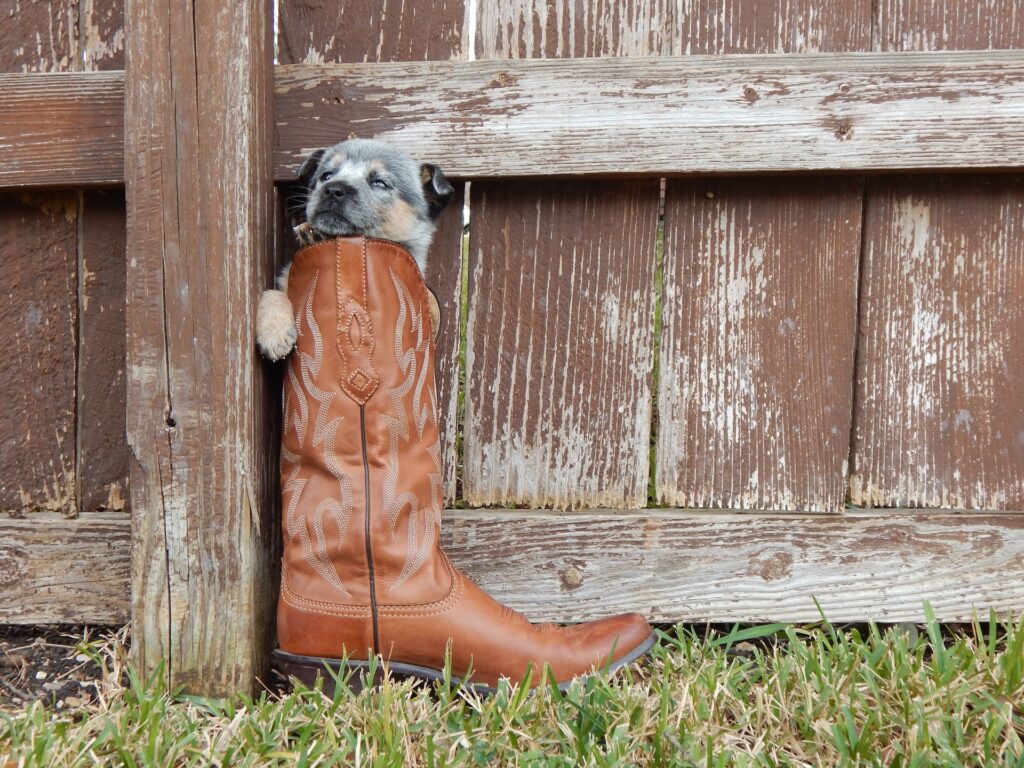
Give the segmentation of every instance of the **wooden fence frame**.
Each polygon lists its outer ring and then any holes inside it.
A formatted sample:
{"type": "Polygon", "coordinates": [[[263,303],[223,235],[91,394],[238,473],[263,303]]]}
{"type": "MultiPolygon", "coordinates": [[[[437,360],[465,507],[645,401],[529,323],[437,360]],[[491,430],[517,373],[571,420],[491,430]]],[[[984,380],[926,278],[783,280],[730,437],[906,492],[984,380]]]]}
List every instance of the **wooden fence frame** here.
{"type": "MultiPolygon", "coordinates": [[[[27,584],[39,599],[22,607],[21,620],[41,616],[46,597],[77,582],[75,621],[109,616],[110,605],[129,613],[123,586],[130,570],[135,646],[144,670],[167,662],[173,680],[210,695],[240,690],[265,671],[277,540],[270,448],[259,441],[271,409],[251,336],[257,290],[268,282],[272,237],[271,184],[291,179],[301,155],[349,132],[377,135],[434,158],[459,178],[539,176],[681,175],[703,173],[1004,169],[1024,167],[1024,52],[877,53],[644,59],[282,66],[272,70],[269,4],[259,1],[196,7],[128,0],[126,72],[0,75],[0,188],[126,186],[128,201],[129,438],[132,446],[132,516],[90,515],[89,526],[58,541],[15,519],[0,520],[2,534],[35,553],[27,584]],[[87,557],[78,571],[43,550],[66,545],[105,554],[103,575],[87,557]],[[768,151],[759,137],[768,126],[787,135],[783,151],[768,151]],[[190,360],[199,374],[175,380],[167,360],[190,360]],[[472,104],[479,119],[465,123],[444,107],[472,104]],[[270,126],[271,78],[276,79],[274,130],[270,126]],[[637,153],[656,141],[674,151],[637,153]],[[205,286],[189,279],[194,273],[215,279],[205,286]],[[219,157],[245,158],[229,170],[219,157]],[[570,114],[575,122],[553,134],[570,114]],[[229,120],[238,133],[218,130],[229,120]],[[203,335],[185,329],[199,321],[203,335]],[[131,536],[131,560],[122,545],[131,536]]],[[[911,620],[920,618],[920,584],[937,585],[936,613],[945,620],[967,620],[972,602],[1018,612],[1024,602],[1021,583],[1005,577],[1024,563],[1023,518],[1013,514],[866,510],[843,516],[762,514],[755,529],[738,513],[685,510],[590,511],[571,514],[518,510],[449,513],[445,543],[471,573],[481,567],[481,543],[498,540],[509,517],[530,531],[523,542],[542,542],[549,568],[534,575],[530,594],[559,595],[542,606],[523,596],[523,575],[502,566],[484,582],[497,596],[542,618],[577,619],[599,603],[603,611],[636,606],[604,591],[608,569],[640,596],[652,619],[735,619],[735,605],[706,600],[709,582],[744,596],[746,619],[811,620],[815,594],[833,619],[911,620]],[[667,577],[695,557],[701,561],[700,580],[667,577]],[[618,565],[612,555],[625,541],[638,550],[638,560],[618,565]],[[971,558],[970,574],[947,572],[948,557],[971,558]],[[852,560],[827,557],[839,547],[859,554],[852,560]],[[726,536],[735,546],[711,546],[726,536]]]]}

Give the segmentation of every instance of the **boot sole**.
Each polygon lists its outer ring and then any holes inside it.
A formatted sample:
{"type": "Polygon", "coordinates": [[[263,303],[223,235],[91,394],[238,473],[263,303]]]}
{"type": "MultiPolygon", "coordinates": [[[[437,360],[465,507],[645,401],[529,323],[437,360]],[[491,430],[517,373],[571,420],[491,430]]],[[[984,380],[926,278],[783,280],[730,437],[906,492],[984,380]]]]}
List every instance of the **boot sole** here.
{"type": "MultiPolygon", "coordinates": [[[[275,649],[272,653],[273,665],[276,671],[288,680],[297,680],[312,689],[318,679],[322,680],[324,693],[333,698],[337,683],[345,684],[354,693],[358,693],[364,689],[381,685],[386,669],[393,677],[413,679],[426,682],[444,681],[445,677],[442,670],[400,662],[377,662],[371,679],[369,660],[347,660],[297,655],[275,649]]],[[[654,633],[624,656],[600,671],[614,673],[623,667],[636,661],[648,653],[655,643],[654,633]]],[[[488,696],[497,692],[498,688],[480,683],[465,682],[460,677],[450,676],[451,683],[455,686],[469,689],[478,694],[488,696]]],[[[556,684],[559,691],[565,692],[574,680],[556,684]]],[[[586,680],[589,675],[580,675],[577,679],[586,680]]]]}

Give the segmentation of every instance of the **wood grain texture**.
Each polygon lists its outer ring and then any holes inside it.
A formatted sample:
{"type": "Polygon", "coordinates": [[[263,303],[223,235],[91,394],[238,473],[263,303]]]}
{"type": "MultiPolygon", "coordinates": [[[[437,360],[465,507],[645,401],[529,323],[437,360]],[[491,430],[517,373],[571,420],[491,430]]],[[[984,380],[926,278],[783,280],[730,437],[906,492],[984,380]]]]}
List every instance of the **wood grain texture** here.
{"type": "Polygon", "coordinates": [[[475,47],[477,57],[487,59],[542,59],[671,55],[676,36],[675,4],[664,0],[642,0],[638,2],[607,0],[596,3],[578,3],[571,0],[483,0],[477,3],[478,14],[475,47]]]}
{"type": "MultiPolygon", "coordinates": [[[[651,361],[656,230],[660,193],[656,179],[639,182],[590,183],[522,182],[474,183],[471,191],[470,314],[467,330],[466,408],[464,432],[463,496],[471,505],[518,503],[533,506],[644,506],[649,465],[651,361]]],[[[555,59],[582,55],[647,56],[662,54],[664,40],[656,29],[663,10],[661,2],[611,2],[587,6],[559,1],[503,0],[479,3],[475,55],[482,59],[555,59]]],[[[486,87],[525,94],[517,77],[500,68],[486,87]]],[[[482,103],[473,110],[488,122],[482,103]]],[[[563,121],[571,112],[562,102],[563,121]]]]}
{"type": "MultiPolygon", "coordinates": [[[[297,167],[312,150],[353,135],[376,137],[443,166],[453,177],[663,175],[839,170],[848,171],[1020,168],[1024,145],[1024,54],[1013,52],[950,52],[929,54],[847,54],[828,56],[550,61],[389,63],[280,66],[277,73],[275,179],[293,181],[297,167]]],[[[121,87],[117,73],[77,73],[66,75],[0,75],[0,186],[105,186],[123,181],[121,87]]]]}
{"type": "Polygon", "coordinates": [[[668,191],[665,215],[665,287],[658,401],[656,488],[659,500],[674,506],[838,512],[843,506],[850,428],[857,283],[861,220],[861,181],[855,178],[774,179],[673,182],[668,191]]]}
{"type": "Polygon", "coordinates": [[[1024,52],[949,52],[940,54],[887,54],[857,53],[727,57],[450,62],[281,67],[277,79],[278,175],[293,171],[302,156],[335,138],[355,134],[387,140],[418,156],[433,158],[459,177],[720,173],[781,171],[1020,167],[1024,153],[1024,52]]]}
{"type": "MultiPolygon", "coordinates": [[[[817,621],[820,617],[811,597],[818,597],[831,621],[923,621],[923,601],[930,600],[940,621],[967,621],[975,608],[983,618],[991,606],[1002,616],[1019,615],[1024,608],[1024,583],[1008,576],[1024,569],[1024,515],[930,513],[888,510],[852,513],[844,517],[718,513],[681,510],[599,510],[583,513],[555,513],[538,510],[447,510],[441,545],[489,593],[535,620],[574,621],[593,619],[619,611],[641,610],[652,621],[734,622],[817,621]]],[[[13,623],[74,622],[118,623],[124,620],[129,583],[128,518],[120,513],[96,513],[85,523],[44,513],[49,525],[0,517],[0,621],[13,623]]]]}
{"type": "Polygon", "coordinates": [[[470,276],[463,492],[473,506],[511,502],[542,506],[643,506],[646,501],[649,444],[655,250],[659,189],[657,180],[611,184],[510,182],[474,185],[471,195],[470,276]]]}
{"type": "Polygon", "coordinates": [[[126,265],[125,202],[123,192],[110,190],[84,192],[80,211],[78,309],[79,318],[78,341],[77,422],[79,507],[82,512],[125,509],[128,497],[128,450],[125,429],[126,392],[125,367],[125,297],[126,265]]]}
{"type": "Polygon", "coordinates": [[[72,519],[50,512],[40,512],[21,518],[0,515],[0,624],[82,623],[97,624],[122,624],[129,617],[130,521],[126,514],[113,512],[99,512],[72,519]]]}
{"type": "MultiPolygon", "coordinates": [[[[7,352],[0,363],[0,391],[5,393],[5,407],[0,414],[0,510],[60,510],[69,515],[76,513],[75,392],[77,199],[73,194],[27,194],[21,190],[0,197],[0,260],[6,273],[0,310],[0,343],[7,352]]],[[[77,3],[73,0],[46,2],[0,2],[0,79],[15,71],[18,78],[65,77],[58,72],[78,68],[77,3]]],[[[0,135],[18,137],[18,126],[36,127],[45,108],[29,115],[17,114],[19,104],[12,104],[0,88],[0,135]]],[[[8,169],[6,139],[0,138],[0,177],[8,169]]]]}
{"type": "Polygon", "coordinates": [[[1012,509],[1024,507],[1024,297],[1024,180],[1019,176],[960,176],[934,178],[886,178],[873,181],[867,209],[856,423],[850,491],[854,503],[872,506],[902,506],[1012,509]]]}
{"type": "Polygon", "coordinates": [[[79,0],[80,34],[83,67],[87,71],[119,70],[124,68],[124,0],[79,0]]]}
{"type": "Polygon", "coordinates": [[[62,510],[74,515],[76,480],[75,415],[77,244],[77,200],[75,194],[37,195],[5,193],[0,199],[0,259],[4,266],[3,298],[0,302],[0,345],[6,352],[0,360],[0,389],[4,394],[4,406],[0,411],[0,510],[62,510]]]}
{"type": "Polygon", "coordinates": [[[734,622],[809,622],[821,619],[812,599],[817,598],[831,621],[923,621],[923,600],[931,601],[939,621],[968,621],[975,609],[983,618],[991,607],[1003,616],[1019,616],[1024,605],[1024,580],[1011,576],[1024,570],[1024,515],[912,515],[908,513],[830,516],[720,514],[673,510],[621,511],[558,514],[517,510],[479,512],[462,511],[448,515],[445,545],[453,560],[496,598],[536,620],[577,621],[636,609],[653,621],[734,622]]]}
{"type": "Polygon", "coordinates": [[[1009,49],[1024,47],[1024,13],[1018,0],[879,0],[875,4],[875,22],[873,28],[874,49],[884,51],[917,51],[1009,49]]]}
{"type": "Polygon", "coordinates": [[[871,0],[786,0],[782,2],[758,2],[754,0],[689,0],[679,5],[679,43],[675,50],[688,55],[770,53],[785,54],[866,50],[869,38],[871,0]]]}
{"type": "MultiPolygon", "coordinates": [[[[282,0],[279,8],[278,49],[280,62],[377,62],[464,59],[469,51],[465,39],[466,11],[462,0],[431,0],[414,4],[387,0],[361,0],[338,3],[322,3],[305,0],[282,0]]],[[[424,277],[441,307],[441,324],[435,339],[437,392],[441,429],[441,450],[446,501],[455,499],[458,459],[455,448],[459,414],[459,332],[461,321],[463,207],[465,203],[465,185],[456,184],[454,194],[438,222],[424,277]]],[[[317,147],[327,146],[354,136],[367,137],[364,127],[354,127],[350,132],[324,132],[317,147]]],[[[412,153],[418,161],[438,164],[447,174],[448,165],[430,154],[412,153]]]]}
{"type": "MultiPolygon", "coordinates": [[[[1013,509],[1024,497],[1024,366],[1021,297],[1024,293],[1024,178],[1017,176],[881,179],[872,183],[868,202],[855,425],[850,491],[853,501],[864,504],[1013,509]]],[[[989,0],[886,0],[880,4],[876,47],[882,50],[1024,48],[1024,18],[1018,3],[989,0]]]]}
{"type": "MultiPolygon", "coordinates": [[[[78,498],[80,511],[124,510],[128,500],[128,453],[124,414],[126,410],[125,371],[125,298],[126,264],[125,199],[122,191],[89,190],[79,194],[78,311],[79,315],[77,392],[78,498]]],[[[108,71],[122,68],[124,64],[123,0],[82,0],[79,11],[82,65],[87,71],[108,71]]]]}
{"type": "MultiPolygon", "coordinates": [[[[655,481],[657,498],[673,505],[838,512],[843,508],[850,424],[862,194],[858,178],[775,178],[752,180],[669,181],[666,187],[664,289],[659,375],[655,481]]],[[[819,49],[839,51],[868,47],[870,6],[864,2],[704,3],[688,19],[692,34],[687,49],[701,52],[800,53],[799,62],[819,49]]],[[[844,74],[832,82],[833,94],[818,101],[824,107],[862,90],[844,74]]],[[[748,100],[758,105],[774,87],[789,88],[768,78],[744,87],[748,100]]],[[[842,143],[857,132],[847,117],[834,112],[833,136],[842,143]]],[[[845,62],[850,53],[824,57],[845,62]]]]}
{"type": "Polygon", "coordinates": [[[268,662],[278,538],[272,494],[276,472],[268,442],[270,412],[253,336],[258,292],[270,279],[273,230],[270,103],[271,95],[271,6],[262,0],[175,2],[171,0],[129,0],[126,6],[126,184],[128,217],[127,348],[127,430],[131,453],[133,654],[145,672],[164,662],[170,683],[207,696],[250,690],[268,662]]]}
{"type": "Polygon", "coordinates": [[[0,68],[0,72],[57,72],[78,69],[80,59],[78,25],[79,0],[0,0],[0,68]]]}
{"type": "Polygon", "coordinates": [[[73,188],[87,186],[117,185],[123,182],[124,107],[123,78],[120,72],[73,72],[75,73],[0,74],[0,187],[25,187],[36,186],[73,188]]]}
{"type": "Polygon", "coordinates": [[[279,7],[278,57],[281,63],[307,63],[462,59],[466,51],[464,32],[465,5],[463,0],[418,0],[414,3],[397,0],[347,0],[335,3],[324,3],[317,0],[281,0],[279,7]]]}

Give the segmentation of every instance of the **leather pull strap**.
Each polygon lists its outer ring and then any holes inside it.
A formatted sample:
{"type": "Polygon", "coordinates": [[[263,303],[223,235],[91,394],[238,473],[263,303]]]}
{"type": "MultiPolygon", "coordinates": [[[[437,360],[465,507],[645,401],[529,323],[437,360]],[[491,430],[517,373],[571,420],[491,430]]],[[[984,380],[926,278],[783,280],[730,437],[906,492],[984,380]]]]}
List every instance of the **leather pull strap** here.
{"type": "Polygon", "coordinates": [[[380,379],[373,365],[372,355],[375,342],[371,319],[368,311],[366,242],[364,237],[361,248],[343,247],[343,240],[337,240],[335,264],[337,307],[337,345],[342,359],[340,385],[345,393],[360,405],[364,405],[378,388],[380,379]]]}

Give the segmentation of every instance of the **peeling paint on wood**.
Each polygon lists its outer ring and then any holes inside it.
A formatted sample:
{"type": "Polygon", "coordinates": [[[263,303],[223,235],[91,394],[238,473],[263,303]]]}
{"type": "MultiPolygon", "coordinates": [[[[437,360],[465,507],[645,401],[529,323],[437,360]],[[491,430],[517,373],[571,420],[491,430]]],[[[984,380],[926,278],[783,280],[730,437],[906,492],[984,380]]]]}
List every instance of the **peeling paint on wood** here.
{"type": "Polygon", "coordinates": [[[674,31],[675,4],[666,0],[643,0],[639,2],[612,1],[599,3],[580,3],[567,0],[483,0],[478,3],[479,14],[475,52],[482,59],[519,59],[648,56],[672,54],[674,31]]]}
{"type": "MultiPolygon", "coordinates": [[[[858,178],[773,178],[668,182],[666,193],[665,279],[656,448],[656,494],[660,501],[683,506],[840,512],[843,506],[850,423],[862,193],[858,178]]],[[[687,51],[697,53],[806,53],[863,49],[869,44],[869,2],[800,2],[782,3],[701,2],[689,5],[687,51]]],[[[862,90],[848,71],[837,75],[819,102],[830,110],[817,123],[843,145],[862,127],[843,111],[830,108],[862,90]]],[[[755,109],[767,98],[789,99],[797,91],[781,78],[745,78],[742,99],[755,109]]],[[[781,147],[784,119],[763,134],[781,147]]],[[[823,58],[843,62],[839,54],[823,58]]]]}
{"type": "Polygon", "coordinates": [[[81,33],[81,42],[83,65],[87,71],[124,69],[124,0],[80,0],[81,33]]]}
{"type": "MultiPolygon", "coordinates": [[[[76,368],[77,198],[74,194],[6,193],[0,199],[0,260],[4,267],[3,299],[0,303],[0,344],[6,352],[0,363],[0,390],[5,393],[4,407],[0,412],[0,511],[58,510],[68,515],[76,514],[75,372],[76,368]]],[[[77,3],[72,0],[0,2],[0,72],[59,72],[77,67],[77,3]]],[[[9,100],[0,96],[0,112],[9,110],[9,100]]],[[[46,117],[38,112],[29,116],[37,123],[46,117]]]]}
{"type": "Polygon", "coordinates": [[[850,427],[858,260],[861,220],[861,181],[855,178],[775,179],[669,182],[665,215],[665,289],[660,369],[656,488],[659,500],[674,506],[839,512],[843,505],[850,427]]]}
{"type": "Polygon", "coordinates": [[[0,197],[0,259],[4,266],[3,298],[0,302],[0,345],[6,352],[0,360],[0,391],[4,392],[4,404],[0,412],[0,511],[61,510],[75,514],[75,427],[77,200],[75,194],[7,194],[0,197]]]}
{"type": "MultiPolygon", "coordinates": [[[[857,504],[1020,509],[1024,500],[1024,316],[1024,176],[883,178],[872,182],[868,199],[854,441],[850,495],[857,504]]],[[[884,51],[1024,48],[1024,14],[1015,0],[884,0],[879,4],[875,48],[884,51]]]]}
{"type": "Polygon", "coordinates": [[[80,0],[0,0],[0,72],[57,72],[78,69],[79,51],[78,16],[80,0]]]}
{"type": "MultiPolygon", "coordinates": [[[[660,190],[656,179],[642,181],[561,183],[552,181],[475,183],[471,195],[471,284],[467,358],[463,493],[470,504],[517,503],[551,507],[608,506],[638,507],[645,505],[649,459],[655,242],[660,190]]],[[[481,59],[552,59],[585,56],[655,56],[664,53],[664,2],[616,2],[587,6],[563,1],[500,0],[479,3],[474,56],[481,59]]],[[[509,128],[517,109],[490,115],[485,96],[490,93],[529,94],[533,88],[504,62],[495,61],[471,111],[483,126],[495,119],[509,128]]],[[[559,171],[542,160],[520,155],[502,175],[554,175],[559,171]]],[[[563,90],[545,109],[556,109],[562,128],[574,112],[563,90]]],[[[481,154],[494,153],[467,135],[464,145],[481,154]]],[[[603,141],[599,153],[612,152],[621,144],[603,141]]],[[[560,151],[568,156],[576,153],[569,142],[560,151]]],[[[532,66],[551,67],[552,61],[537,61],[532,66]]],[[[605,98],[614,98],[615,86],[605,90],[605,98]]],[[[562,141],[559,127],[550,137],[562,141]]]]}
{"type": "Polygon", "coordinates": [[[1024,44],[1024,9],[1019,0],[878,0],[875,4],[874,49],[885,51],[917,51],[1006,49],[1021,48],[1024,44]]]}
{"type": "Polygon", "coordinates": [[[465,57],[464,22],[465,13],[463,0],[418,0],[414,3],[397,0],[358,0],[339,3],[325,3],[318,0],[280,0],[279,11],[278,57],[282,63],[308,63],[461,59],[465,57]]]}
{"type": "Polygon", "coordinates": [[[759,2],[748,0],[683,0],[678,9],[680,42],[675,50],[683,54],[728,54],[840,52],[866,49],[869,38],[871,0],[786,0],[782,2],[759,2]]]}
{"type": "Polygon", "coordinates": [[[854,503],[870,506],[956,507],[988,509],[1024,508],[1024,216],[1024,180],[1019,176],[958,176],[934,178],[889,178],[873,181],[867,209],[856,418],[850,494],[854,503]]]}
{"type": "Polygon", "coordinates": [[[642,506],[646,503],[650,419],[655,243],[660,185],[654,180],[613,184],[509,182],[472,186],[470,308],[468,328],[464,495],[469,504],[481,505],[511,502],[542,506],[642,506]]]}

